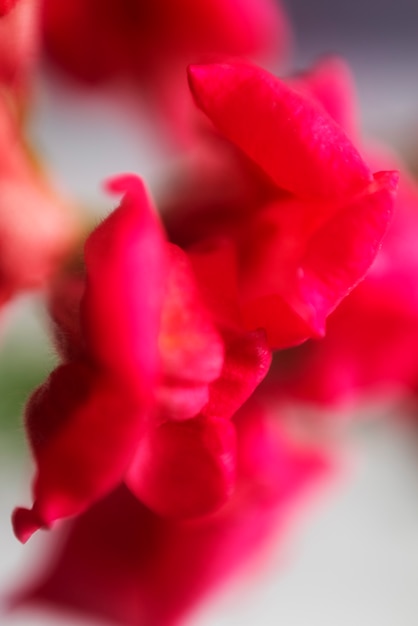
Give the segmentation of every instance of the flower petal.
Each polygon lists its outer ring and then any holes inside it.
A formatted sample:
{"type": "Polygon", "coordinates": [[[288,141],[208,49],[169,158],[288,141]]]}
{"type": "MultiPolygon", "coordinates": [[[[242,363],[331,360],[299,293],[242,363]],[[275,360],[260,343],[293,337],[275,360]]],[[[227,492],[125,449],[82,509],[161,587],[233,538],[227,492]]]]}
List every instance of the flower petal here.
{"type": "Polygon", "coordinates": [[[358,129],[358,116],[354,82],[349,68],[343,59],[336,57],[325,57],[310,70],[285,81],[288,85],[306,96],[315,98],[325,109],[329,114],[344,130],[351,139],[357,139],[359,134],[358,129]]]}
{"type": "Polygon", "coordinates": [[[268,372],[271,361],[271,353],[269,349],[264,330],[260,330],[249,333],[239,333],[228,331],[224,331],[226,350],[224,367],[218,379],[211,384],[208,404],[202,410],[202,415],[215,417],[230,418],[241,407],[264,378],[268,372]]]}
{"type": "Polygon", "coordinates": [[[142,439],[136,456],[126,478],[126,483],[136,496],[154,511],[160,515],[183,518],[198,517],[212,512],[225,503],[233,490],[235,478],[235,429],[229,421],[223,419],[198,417],[187,421],[177,422],[167,422],[152,430],[142,439]]]}
{"type": "Polygon", "coordinates": [[[151,624],[155,626],[173,626],[183,622],[186,616],[203,598],[237,574],[274,539],[288,547],[288,528],[296,504],[300,505],[306,493],[324,482],[333,469],[326,451],[312,445],[295,445],[279,426],[276,414],[268,416],[250,406],[237,420],[239,463],[237,489],[230,502],[216,513],[198,520],[179,522],[157,516],[138,501],[123,487],[96,505],[73,524],[63,546],[54,551],[46,572],[28,588],[12,599],[14,605],[28,607],[40,602],[62,610],[77,610],[91,617],[110,619],[124,626],[151,624]]]}
{"type": "Polygon", "coordinates": [[[88,349],[97,366],[114,376],[124,385],[129,385],[131,393],[149,395],[149,389],[155,385],[155,378],[159,366],[158,337],[167,273],[167,261],[166,244],[162,228],[146,194],[144,187],[140,179],[132,175],[126,175],[114,179],[108,183],[108,189],[116,193],[126,192],[121,204],[92,234],[85,245],[86,275],[86,288],[82,306],[82,325],[88,349]]]}
{"type": "Polygon", "coordinates": [[[34,488],[34,505],[31,510],[16,509],[13,520],[16,536],[25,542],[36,529],[43,527],[48,528],[56,520],[79,513],[115,487],[122,479],[146,424],[148,407],[136,405],[123,395],[118,387],[114,387],[112,379],[98,378],[95,372],[81,363],[74,362],[57,368],[44,385],[35,392],[28,406],[26,419],[28,431],[38,468],[34,488]]]}
{"type": "Polygon", "coordinates": [[[337,198],[360,191],[371,182],[371,172],[343,131],[329,116],[322,107],[289,87],[271,74],[259,68],[242,63],[224,64],[189,66],[189,83],[197,104],[208,116],[221,133],[238,146],[268,174],[278,186],[302,198],[337,198]]]}
{"type": "Polygon", "coordinates": [[[245,252],[242,284],[242,307],[247,329],[262,327],[267,333],[269,345],[274,348],[283,348],[298,344],[310,337],[320,337],[324,335],[326,318],[365,275],[376,256],[391,220],[398,177],[397,172],[382,172],[375,175],[375,180],[365,191],[340,206],[312,205],[292,199],[289,203],[268,207],[249,223],[240,244],[245,252]]]}

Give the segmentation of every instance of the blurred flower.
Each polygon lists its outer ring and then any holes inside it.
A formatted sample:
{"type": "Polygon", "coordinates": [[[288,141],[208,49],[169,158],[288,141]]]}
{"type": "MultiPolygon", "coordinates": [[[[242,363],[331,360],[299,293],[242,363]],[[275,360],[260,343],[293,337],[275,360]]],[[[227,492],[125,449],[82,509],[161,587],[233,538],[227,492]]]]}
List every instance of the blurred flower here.
{"type": "Polygon", "coordinates": [[[181,249],[168,243],[138,179],[128,177],[114,180],[111,189],[127,191],[121,206],[89,237],[86,247],[86,276],[81,303],[73,302],[83,291],[71,280],[69,297],[61,304],[55,300],[52,307],[64,362],[33,395],[27,408],[27,427],[38,466],[33,510],[18,509],[13,520],[17,535],[24,541],[39,527],[49,526],[56,519],[81,512],[124,480],[139,498],[161,514],[187,517],[201,515],[220,506],[231,493],[235,478],[235,431],[229,419],[267,373],[271,357],[262,332],[242,333],[227,328],[221,336],[201,300],[187,257],[181,249]]]}
{"type": "Polygon", "coordinates": [[[318,443],[303,443],[292,439],[281,424],[272,407],[268,408],[257,402],[249,402],[234,418],[238,437],[237,485],[233,496],[218,512],[195,521],[175,521],[160,517],[144,506],[122,487],[94,506],[70,526],[64,545],[51,555],[48,570],[12,603],[16,606],[30,606],[34,603],[57,606],[62,610],[80,611],[92,617],[102,617],[117,624],[132,626],[147,624],[154,626],[173,626],[182,622],[185,616],[205,596],[248,562],[267,541],[286,531],[297,501],[303,503],[303,497],[331,472],[333,463],[325,447],[318,443]]]}
{"type": "Polygon", "coordinates": [[[75,78],[94,82],[128,74],[133,80],[141,80],[166,63],[173,63],[173,55],[184,63],[190,62],[190,57],[203,54],[249,55],[270,49],[278,50],[284,45],[285,19],[276,3],[266,0],[260,2],[236,0],[207,0],[197,3],[186,0],[165,1],[125,0],[118,2],[114,0],[82,2],[64,0],[58,4],[50,0],[44,0],[44,19],[46,44],[52,58],[75,78]]]}
{"type": "Polygon", "coordinates": [[[44,286],[74,242],[77,230],[75,218],[70,205],[55,192],[44,175],[35,164],[24,141],[23,135],[10,103],[0,95],[0,305],[20,291],[44,286]]]}
{"type": "MultiPolygon", "coordinates": [[[[349,295],[328,320],[326,337],[320,340],[310,341],[298,348],[279,354],[274,367],[276,374],[276,396],[321,404],[348,404],[359,401],[364,395],[381,394],[387,396],[401,392],[414,393],[418,384],[418,291],[416,285],[418,262],[416,242],[418,234],[418,188],[405,167],[386,147],[366,142],[361,149],[368,156],[368,160],[378,167],[394,167],[401,171],[401,175],[394,219],[376,259],[364,281],[349,295]]],[[[355,95],[348,68],[340,59],[325,62],[325,72],[318,68],[323,80],[321,89],[314,94],[325,108],[340,122],[344,118],[353,135],[358,136],[355,95]],[[344,112],[340,103],[346,103],[344,112]]],[[[306,92],[315,81],[317,72],[303,77],[300,84],[306,92]]]]}
{"type": "Polygon", "coordinates": [[[215,55],[249,56],[253,58],[264,57],[276,61],[283,56],[288,46],[289,34],[287,20],[277,0],[130,0],[62,0],[58,3],[53,0],[44,0],[43,17],[45,47],[50,59],[66,74],[79,82],[93,85],[125,82],[151,100],[151,109],[165,112],[161,121],[173,121],[172,129],[179,132],[190,126],[190,117],[193,113],[184,74],[187,64],[215,55]]]}
{"type": "Polygon", "coordinates": [[[59,329],[58,340],[64,361],[30,399],[26,416],[29,435],[38,466],[32,510],[18,509],[13,517],[16,535],[24,541],[39,527],[49,527],[56,519],[80,513],[123,481],[140,500],[160,515],[187,517],[201,516],[219,508],[233,493],[235,482],[235,428],[230,419],[263,379],[270,365],[270,349],[293,345],[324,332],[325,318],[362,278],[375,256],[390,219],[397,173],[385,172],[373,175],[340,127],[314,102],[257,67],[241,64],[197,66],[190,69],[191,88],[199,105],[225,135],[253,161],[254,180],[262,181],[255,198],[274,193],[267,205],[257,201],[246,212],[206,218],[211,230],[193,239],[186,250],[168,242],[140,182],[133,175],[113,180],[112,190],[127,192],[120,207],[88,238],[85,251],[85,279],[79,290],[71,278],[70,291],[82,300],[74,304],[65,295],[63,308],[53,297],[52,313],[59,329]]]}
{"type": "Polygon", "coordinates": [[[25,88],[37,54],[39,46],[40,25],[39,20],[39,2],[35,0],[3,0],[0,4],[0,82],[19,91],[25,88]]]}

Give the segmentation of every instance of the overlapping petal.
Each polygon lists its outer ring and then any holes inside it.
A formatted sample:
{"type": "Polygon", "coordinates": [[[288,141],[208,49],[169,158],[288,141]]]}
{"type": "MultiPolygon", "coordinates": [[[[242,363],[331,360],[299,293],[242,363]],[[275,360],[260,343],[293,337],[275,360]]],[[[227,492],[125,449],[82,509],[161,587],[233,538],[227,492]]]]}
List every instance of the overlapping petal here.
{"type": "Polygon", "coordinates": [[[374,183],[362,194],[332,212],[330,219],[324,219],[317,207],[294,203],[270,209],[254,221],[254,227],[249,230],[249,235],[255,235],[256,243],[252,251],[253,256],[248,261],[248,279],[243,288],[244,312],[248,311],[247,323],[265,328],[271,345],[277,348],[288,347],[292,342],[299,343],[311,336],[323,336],[325,332],[325,319],[340,302],[365,275],[377,253],[391,220],[394,195],[398,178],[397,172],[376,174],[374,183]],[[322,223],[316,223],[318,216],[322,216],[322,223]],[[276,319],[270,317],[272,313],[277,315],[276,319]]]}
{"type": "Polygon", "coordinates": [[[418,376],[418,362],[416,356],[418,352],[418,294],[416,283],[418,263],[416,241],[418,229],[418,194],[414,185],[404,171],[401,179],[396,213],[391,227],[367,277],[348,297],[329,318],[326,337],[320,341],[311,342],[277,357],[277,374],[281,381],[280,394],[308,402],[324,404],[343,404],[357,401],[366,394],[377,393],[385,396],[402,391],[410,393],[416,391],[418,376]]]}
{"type": "Polygon", "coordinates": [[[137,390],[139,396],[149,394],[149,389],[155,386],[159,358],[157,345],[167,274],[167,261],[164,235],[162,228],[140,180],[132,175],[112,180],[107,187],[115,192],[125,193],[121,204],[88,238],[85,249],[86,287],[81,309],[83,330],[89,354],[98,367],[114,376],[122,386],[126,384],[137,390]]]}
{"type": "Polygon", "coordinates": [[[64,362],[34,394],[27,408],[26,421],[37,464],[33,508],[16,510],[14,517],[15,533],[24,541],[39,527],[48,527],[58,519],[79,513],[124,480],[137,496],[158,512],[177,517],[200,516],[214,510],[227,500],[233,490],[235,477],[235,429],[229,419],[266,375],[270,361],[270,353],[263,331],[248,333],[223,325],[199,288],[192,260],[184,251],[166,241],[159,221],[139,180],[130,175],[111,181],[112,191],[126,191],[121,204],[90,236],[85,247],[85,272],[76,267],[63,272],[52,284],[50,302],[57,340],[64,362]]]}
{"type": "Polygon", "coordinates": [[[278,186],[304,199],[336,199],[359,192],[372,182],[371,172],[343,131],[322,108],[312,100],[293,90],[268,72],[257,67],[240,63],[229,63],[192,66],[188,69],[190,85],[197,104],[206,114],[222,134],[239,147],[267,173],[278,186]]]}
{"type": "Polygon", "coordinates": [[[208,418],[200,416],[190,420],[179,422],[166,422],[151,430],[142,438],[135,457],[125,479],[128,486],[137,497],[154,511],[163,516],[183,518],[199,517],[213,512],[226,502],[231,495],[235,486],[235,429],[230,421],[220,418],[208,418]]]}
{"type": "Polygon", "coordinates": [[[121,390],[111,378],[101,378],[84,364],[74,362],[62,366],[53,372],[44,386],[36,391],[28,407],[26,420],[37,462],[37,473],[34,484],[34,504],[31,510],[20,508],[14,512],[13,522],[15,533],[21,541],[25,541],[39,528],[49,528],[56,520],[80,513],[120,483],[147,423],[149,407],[144,401],[142,405],[121,395],[121,390]]]}
{"type": "Polygon", "coordinates": [[[24,541],[37,527],[48,526],[57,519],[78,513],[121,482],[142,435],[149,422],[159,371],[160,360],[157,343],[165,284],[166,261],[162,229],[139,180],[126,177],[113,182],[113,189],[127,192],[121,205],[93,234],[86,245],[86,285],[79,315],[84,351],[80,356],[77,323],[64,317],[61,332],[77,328],[73,336],[77,342],[75,357],[56,369],[41,389],[36,392],[28,406],[26,419],[37,462],[38,469],[34,487],[35,504],[32,510],[18,509],[13,517],[17,535],[24,541]]]}
{"type": "Polygon", "coordinates": [[[203,597],[226,581],[241,566],[249,562],[257,550],[274,536],[284,536],[294,505],[311,489],[330,474],[333,466],[328,452],[319,445],[294,442],[270,412],[250,404],[235,419],[238,435],[238,479],[237,488],[229,503],[214,514],[195,521],[176,521],[160,517],[145,507],[122,488],[95,506],[75,522],[61,553],[54,558],[51,568],[42,580],[14,602],[18,605],[44,604],[79,611],[90,616],[111,618],[120,625],[136,626],[140,623],[151,623],[155,626],[173,626],[181,622],[203,597]]]}
{"type": "Polygon", "coordinates": [[[315,76],[297,80],[293,88],[261,69],[244,63],[230,63],[189,67],[190,85],[198,105],[208,116],[218,130],[255,162],[276,184],[277,196],[265,204],[259,203],[251,211],[239,216],[232,205],[215,234],[232,241],[231,267],[236,275],[240,315],[247,329],[265,328],[270,347],[283,348],[324,334],[326,317],[364,276],[374,259],[391,219],[397,175],[394,171],[373,175],[342,129],[325,110],[327,106],[339,115],[341,107],[325,87],[334,80],[334,71],[327,83],[327,72],[315,82],[315,76]]]}

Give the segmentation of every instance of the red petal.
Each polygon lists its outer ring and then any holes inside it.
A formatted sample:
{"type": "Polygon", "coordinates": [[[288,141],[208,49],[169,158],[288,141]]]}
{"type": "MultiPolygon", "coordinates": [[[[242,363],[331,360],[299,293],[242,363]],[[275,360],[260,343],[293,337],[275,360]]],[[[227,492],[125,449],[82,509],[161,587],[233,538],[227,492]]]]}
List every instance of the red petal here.
{"type": "Polygon", "coordinates": [[[270,347],[282,348],[297,344],[310,337],[319,337],[324,335],[326,318],[364,276],[375,258],[390,222],[393,210],[393,199],[398,177],[396,172],[376,173],[375,180],[364,193],[339,207],[326,206],[296,202],[271,207],[262,212],[251,222],[241,244],[246,253],[243,274],[243,310],[247,328],[261,327],[266,329],[270,347]]]}
{"type": "Polygon", "coordinates": [[[365,279],[341,304],[328,319],[326,337],[319,342],[311,342],[278,358],[280,384],[275,392],[312,402],[327,403],[340,403],[357,400],[365,393],[388,394],[415,390],[418,378],[418,292],[416,288],[418,268],[418,249],[417,245],[418,225],[418,194],[404,174],[401,179],[394,220],[372,267],[365,279]]]}
{"type": "Polygon", "coordinates": [[[86,270],[86,290],[82,305],[83,330],[88,348],[97,365],[113,375],[124,385],[130,385],[131,392],[148,395],[150,387],[154,385],[159,361],[158,346],[158,337],[166,277],[167,261],[164,234],[158,219],[151,206],[142,182],[132,174],[113,179],[107,186],[113,192],[126,192],[121,204],[90,236],[85,246],[86,270]]]}
{"type": "Polygon", "coordinates": [[[224,332],[226,350],[224,367],[218,379],[211,384],[209,401],[201,413],[207,416],[230,418],[244,403],[268,373],[271,361],[271,354],[266,339],[265,334],[263,330],[246,333],[224,332]]]}
{"type": "Polygon", "coordinates": [[[168,422],[149,432],[147,437],[142,440],[136,457],[126,478],[126,482],[135,495],[154,511],[161,515],[175,517],[197,517],[210,513],[220,507],[230,496],[234,486],[235,474],[235,429],[229,421],[223,419],[198,417],[187,421],[179,422],[168,422]]]}
{"type": "Polygon", "coordinates": [[[358,138],[358,117],[354,81],[348,65],[341,59],[337,57],[330,57],[322,60],[309,71],[286,81],[288,85],[306,96],[315,98],[325,109],[329,114],[344,130],[350,138],[354,139],[358,138]]]}
{"type": "Polygon", "coordinates": [[[1,17],[5,15],[13,8],[17,1],[18,0],[0,0],[0,17],[1,17]]]}
{"type": "Polygon", "coordinates": [[[393,214],[394,197],[399,177],[398,172],[381,172],[375,175],[375,181],[366,194],[364,194],[349,204],[319,230],[310,240],[301,264],[302,271],[297,275],[300,279],[296,290],[294,303],[298,300],[309,304],[316,315],[310,321],[319,334],[324,327],[326,317],[339,303],[364,277],[380,248],[393,214]]]}
{"type": "Polygon", "coordinates": [[[209,310],[203,304],[192,268],[186,253],[176,246],[168,245],[170,263],[162,313],[160,331],[158,341],[161,358],[162,378],[158,388],[158,405],[163,421],[167,419],[188,419],[197,415],[208,400],[208,385],[220,375],[224,359],[224,348],[222,339],[213,324],[209,310]]]}
{"type": "Polygon", "coordinates": [[[192,91],[198,105],[209,117],[222,134],[238,146],[263,169],[268,173],[278,186],[303,198],[334,198],[352,194],[364,188],[371,180],[371,173],[340,127],[331,119],[321,106],[293,90],[269,73],[259,68],[241,63],[193,66],[189,67],[189,80],[192,91]]]}
{"type": "Polygon", "coordinates": [[[219,375],[223,360],[223,347],[219,336],[214,327],[209,313],[203,304],[196,283],[190,263],[185,252],[176,246],[170,244],[169,248],[170,258],[170,267],[166,285],[159,337],[159,345],[163,363],[164,372],[169,376],[179,375],[183,379],[191,381],[211,381],[219,375]]]}
{"type": "Polygon", "coordinates": [[[114,387],[112,379],[100,378],[83,364],[75,362],[60,367],[52,373],[47,382],[35,392],[28,406],[27,415],[28,431],[37,461],[38,469],[34,487],[34,505],[32,510],[18,509],[14,516],[14,527],[18,538],[24,541],[38,528],[50,526],[55,520],[82,512],[93,502],[111,490],[121,481],[143,431],[147,415],[145,407],[132,404],[114,387]]]}
{"type": "Polygon", "coordinates": [[[238,263],[236,245],[232,238],[223,238],[212,240],[203,240],[202,244],[189,251],[189,256],[205,301],[210,309],[214,318],[221,327],[236,328],[237,330],[242,328],[242,322],[239,304],[238,277],[238,263]]]}
{"type": "Polygon", "coordinates": [[[295,506],[305,494],[327,476],[332,468],[325,452],[319,448],[294,445],[278,426],[277,415],[266,416],[253,408],[243,413],[237,421],[239,461],[237,490],[229,503],[215,514],[198,520],[182,522],[161,518],[142,505],[126,489],[120,489],[98,504],[75,522],[58,554],[54,545],[53,561],[45,574],[15,600],[15,605],[24,606],[47,602],[62,610],[78,610],[90,616],[108,619],[127,626],[150,623],[154,626],[173,626],[183,622],[187,614],[204,597],[251,563],[251,559],[272,540],[282,542],[287,550],[289,537],[287,531],[295,506]]]}

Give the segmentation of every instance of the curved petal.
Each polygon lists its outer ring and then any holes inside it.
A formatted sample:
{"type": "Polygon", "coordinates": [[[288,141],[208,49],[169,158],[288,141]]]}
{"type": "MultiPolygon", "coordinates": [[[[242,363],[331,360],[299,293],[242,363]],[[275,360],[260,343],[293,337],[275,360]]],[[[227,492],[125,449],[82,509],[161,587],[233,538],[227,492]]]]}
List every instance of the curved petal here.
{"type": "Polygon", "coordinates": [[[238,333],[224,330],[224,335],[226,350],[224,366],[219,378],[211,384],[208,404],[202,409],[202,414],[206,416],[229,418],[240,408],[268,373],[271,361],[271,353],[267,343],[265,332],[261,329],[250,333],[238,333]]]}
{"type": "Polygon", "coordinates": [[[157,397],[158,408],[162,421],[169,419],[188,419],[197,415],[208,400],[208,385],[219,376],[224,363],[224,347],[222,338],[214,325],[210,311],[205,305],[200,293],[200,283],[196,280],[191,263],[186,253],[176,246],[168,244],[169,267],[159,333],[158,344],[161,360],[161,379],[158,386],[157,397]]]}
{"type": "Polygon", "coordinates": [[[108,190],[117,193],[125,192],[121,205],[92,233],[85,246],[86,278],[86,287],[81,309],[83,330],[88,350],[97,366],[116,377],[121,384],[129,386],[131,393],[148,395],[150,387],[155,386],[155,378],[159,365],[158,338],[167,274],[167,257],[165,237],[158,218],[153,209],[140,179],[130,174],[113,179],[108,184],[108,190]]]}
{"type": "Polygon", "coordinates": [[[351,139],[356,140],[359,135],[359,126],[354,81],[348,65],[340,57],[325,57],[310,70],[285,81],[289,86],[307,96],[315,98],[325,109],[329,114],[344,130],[351,139]]]}
{"type": "Polygon", "coordinates": [[[102,378],[80,361],[60,366],[55,370],[45,384],[34,393],[28,406],[26,419],[28,431],[38,468],[34,486],[34,504],[31,510],[19,508],[14,512],[13,523],[16,536],[24,542],[39,528],[47,528],[58,519],[80,513],[95,501],[118,485],[134,453],[146,421],[148,407],[131,404],[111,379],[102,378]]]}
{"type": "Polygon", "coordinates": [[[187,421],[177,422],[167,422],[152,430],[142,440],[135,458],[125,480],[126,484],[136,496],[159,515],[182,518],[200,517],[214,511],[227,501],[234,487],[235,477],[235,428],[228,420],[198,417],[187,421]]]}
{"type": "Polygon", "coordinates": [[[263,211],[250,223],[241,243],[246,249],[242,283],[242,305],[247,329],[261,327],[266,329],[269,345],[275,348],[283,348],[300,343],[310,337],[320,337],[324,335],[326,318],[364,277],[378,252],[392,218],[394,199],[398,178],[398,172],[382,172],[375,175],[374,182],[361,194],[337,207],[326,208],[297,202],[283,206],[271,207],[263,211]]]}
{"type": "Polygon", "coordinates": [[[163,363],[164,372],[169,376],[178,375],[187,380],[211,381],[218,376],[222,366],[223,358],[223,347],[219,336],[213,324],[209,313],[203,304],[189,260],[185,252],[175,245],[169,244],[170,265],[164,299],[159,337],[159,345],[163,363]]]}
{"type": "Polygon", "coordinates": [[[336,198],[351,195],[365,188],[372,180],[370,171],[343,131],[315,101],[293,90],[271,74],[257,67],[240,63],[189,66],[189,81],[192,92],[198,105],[212,121],[218,130],[239,147],[267,173],[278,186],[302,198],[336,198]]]}
{"type": "Polygon", "coordinates": [[[12,599],[14,606],[31,606],[35,603],[47,603],[63,610],[76,610],[93,617],[111,619],[124,626],[151,624],[155,626],[172,626],[180,624],[204,597],[227,581],[273,540],[288,547],[288,527],[297,504],[301,504],[305,495],[325,482],[335,469],[327,452],[316,445],[295,445],[278,425],[277,415],[266,416],[252,408],[237,420],[239,461],[236,492],[227,505],[214,514],[198,520],[179,522],[157,516],[139,502],[126,489],[121,488],[87,512],[73,524],[62,548],[54,552],[45,572],[31,586],[12,599]]]}

